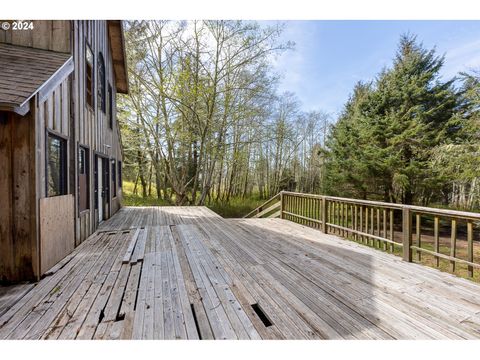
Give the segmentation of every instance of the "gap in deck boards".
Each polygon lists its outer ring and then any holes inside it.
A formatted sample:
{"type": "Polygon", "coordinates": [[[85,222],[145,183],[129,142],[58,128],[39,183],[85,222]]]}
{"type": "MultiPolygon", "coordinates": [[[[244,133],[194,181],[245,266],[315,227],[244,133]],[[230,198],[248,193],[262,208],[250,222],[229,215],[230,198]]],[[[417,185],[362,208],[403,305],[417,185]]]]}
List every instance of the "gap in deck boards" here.
{"type": "Polygon", "coordinates": [[[251,305],[253,309],[265,326],[265,327],[269,327],[273,325],[273,324],[266,314],[264,312],[258,303],[256,303],[251,305]]]}

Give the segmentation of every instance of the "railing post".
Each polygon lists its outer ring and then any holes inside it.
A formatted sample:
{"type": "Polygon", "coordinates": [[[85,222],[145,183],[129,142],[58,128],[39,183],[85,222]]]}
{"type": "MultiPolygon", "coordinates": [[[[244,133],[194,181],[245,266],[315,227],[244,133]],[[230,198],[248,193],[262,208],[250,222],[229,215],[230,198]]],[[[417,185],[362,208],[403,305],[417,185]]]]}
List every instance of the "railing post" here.
{"type": "Polygon", "coordinates": [[[322,209],[321,211],[322,227],[322,231],[323,233],[327,233],[327,223],[326,225],[327,219],[327,201],[325,196],[322,196],[321,201],[322,199],[321,204],[322,209]]]}
{"type": "Polygon", "coordinates": [[[411,248],[412,242],[412,225],[411,212],[409,207],[405,206],[402,210],[402,222],[403,244],[403,260],[408,262],[412,262],[412,252],[411,248]]]}
{"type": "Polygon", "coordinates": [[[284,219],[284,193],[282,190],[280,193],[280,218],[283,219],[284,219]]]}

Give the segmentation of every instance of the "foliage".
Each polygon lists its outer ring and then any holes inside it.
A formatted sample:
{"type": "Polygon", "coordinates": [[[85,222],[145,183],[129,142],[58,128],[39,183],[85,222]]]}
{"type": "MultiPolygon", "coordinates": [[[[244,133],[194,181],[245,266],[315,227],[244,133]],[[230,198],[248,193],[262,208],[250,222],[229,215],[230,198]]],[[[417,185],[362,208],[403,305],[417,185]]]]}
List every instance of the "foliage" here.
{"type": "Polygon", "coordinates": [[[326,132],[327,116],[318,112],[302,113],[297,97],[292,93],[277,94],[277,75],[272,70],[272,61],[278,54],[293,49],[293,44],[279,42],[282,26],[264,27],[253,21],[192,21],[184,22],[162,21],[133,21],[128,23],[126,37],[129,72],[130,96],[124,97],[120,103],[120,115],[126,168],[125,177],[142,188],[142,197],[149,198],[154,187],[157,198],[176,204],[226,203],[234,197],[248,198],[258,191],[261,197],[268,197],[282,189],[310,191],[319,191],[322,161],[320,149],[326,132]],[[148,186],[152,181],[156,187],[148,186]]]}
{"type": "Polygon", "coordinates": [[[383,70],[372,84],[358,83],[338,122],[332,129],[328,143],[328,155],[326,192],[364,198],[377,198],[393,202],[426,204],[441,200],[442,191],[448,184],[447,168],[443,169],[443,161],[432,162],[435,154],[439,154],[446,145],[465,140],[464,136],[468,120],[469,102],[460,95],[453,85],[455,78],[444,82],[440,78],[439,73],[445,58],[436,55],[435,50],[427,50],[412,36],[405,35],[401,38],[397,53],[391,68],[383,70]],[[431,170],[434,162],[439,171],[431,170]]]}
{"type": "Polygon", "coordinates": [[[278,75],[272,69],[272,59],[284,52],[293,50],[293,44],[280,42],[282,26],[264,27],[253,21],[130,21],[127,26],[126,37],[129,72],[130,95],[121,99],[119,113],[124,153],[125,179],[132,182],[132,195],[127,195],[126,201],[132,203],[209,205],[218,212],[238,216],[247,212],[258,200],[268,198],[283,190],[315,193],[425,205],[433,204],[468,209],[480,208],[479,153],[480,137],[480,77],[478,72],[461,73],[453,79],[443,80],[440,75],[445,59],[433,49],[427,49],[412,35],[402,35],[391,66],[383,69],[373,81],[357,83],[335,124],[331,125],[330,116],[322,112],[302,112],[300,100],[292,92],[278,93],[278,75]]]}

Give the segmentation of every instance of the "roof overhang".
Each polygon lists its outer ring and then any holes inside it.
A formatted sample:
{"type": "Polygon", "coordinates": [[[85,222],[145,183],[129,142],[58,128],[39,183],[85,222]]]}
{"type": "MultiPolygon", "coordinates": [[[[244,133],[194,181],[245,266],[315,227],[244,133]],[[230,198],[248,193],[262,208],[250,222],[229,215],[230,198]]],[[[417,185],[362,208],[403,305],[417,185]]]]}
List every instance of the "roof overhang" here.
{"type": "Polygon", "coordinates": [[[1,75],[0,84],[0,110],[14,112],[22,116],[28,113],[30,109],[30,101],[37,93],[41,102],[52,92],[73,70],[74,66],[72,55],[68,54],[5,44],[0,44],[0,71],[1,75]]]}
{"type": "Polygon", "coordinates": [[[123,28],[121,20],[108,20],[108,31],[110,42],[112,58],[116,83],[116,88],[118,93],[128,94],[128,81],[127,66],[125,49],[124,42],[124,35],[123,28]]]}

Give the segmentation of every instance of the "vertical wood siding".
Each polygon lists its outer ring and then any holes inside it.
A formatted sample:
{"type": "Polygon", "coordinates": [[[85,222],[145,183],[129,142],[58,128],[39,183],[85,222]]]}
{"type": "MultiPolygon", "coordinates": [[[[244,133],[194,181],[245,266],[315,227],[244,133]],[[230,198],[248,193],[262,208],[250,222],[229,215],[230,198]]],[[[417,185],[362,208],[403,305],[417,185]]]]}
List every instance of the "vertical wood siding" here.
{"type": "Polygon", "coordinates": [[[34,141],[33,125],[34,120],[33,115],[30,111],[26,116],[10,115],[8,121],[0,125],[0,168],[2,169],[0,177],[0,192],[2,196],[2,203],[0,207],[0,258],[0,280],[14,281],[28,279],[34,279],[37,272],[38,260],[36,251],[35,194],[34,141]]]}
{"type": "MultiPolygon", "coordinates": [[[[75,143],[88,148],[90,159],[89,185],[90,189],[90,210],[79,213],[76,205],[77,222],[76,241],[77,245],[86,239],[98,226],[98,215],[94,208],[94,163],[96,154],[117,160],[121,160],[121,153],[116,120],[116,100],[115,79],[109,41],[107,21],[73,21],[73,52],[75,66],[73,84],[73,96],[76,101],[74,107],[75,143]],[[107,86],[111,84],[113,91],[113,116],[114,120],[113,129],[109,129],[108,112],[103,113],[99,107],[98,100],[98,68],[97,64],[100,51],[104,56],[107,86]],[[94,55],[93,81],[94,105],[92,109],[86,102],[85,59],[85,45],[86,41],[90,46],[94,55]]],[[[120,206],[120,200],[121,195],[117,190],[117,198],[111,200],[110,214],[116,212],[120,206]]],[[[77,189],[77,168],[75,168],[75,189],[77,189]]]]}
{"type": "Polygon", "coordinates": [[[11,28],[7,30],[0,29],[0,42],[23,46],[68,53],[70,50],[70,20],[33,20],[33,30],[29,30],[15,31],[11,28]]]}
{"type": "MultiPolygon", "coordinates": [[[[39,201],[46,197],[46,134],[50,131],[67,139],[68,177],[68,193],[74,196],[75,245],[79,244],[96,230],[98,217],[94,208],[94,159],[96,154],[117,162],[122,160],[118,130],[116,120],[116,88],[107,21],[51,21],[39,20],[34,22],[34,31],[8,31],[0,30],[0,42],[49,50],[72,53],[74,60],[74,72],[65,79],[40,102],[37,96],[31,100],[30,111],[26,116],[10,115],[8,121],[0,123],[0,192],[1,196],[0,214],[0,279],[17,280],[34,279],[41,275],[40,266],[41,239],[39,231],[41,222],[48,220],[41,217],[39,201]],[[103,113],[98,106],[98,69],[97,64],[99,51],[104,55],[107,85],[111,84],[113,91],[113,129],[109,129],[108,113],[103,113]],[[78,146],[83,146],[89,149],[89,210],[79,213],[78,204],[78,146]],[[94,105],[91,109],[86,103],[85,78],[85,44],[86,40],[90,45],[94,54],[93,78],[94,86],[94,105]]],[[[120,208],[121,190],[117,186],[117,197],[111,200],[110,216],[120,208]]]]}

